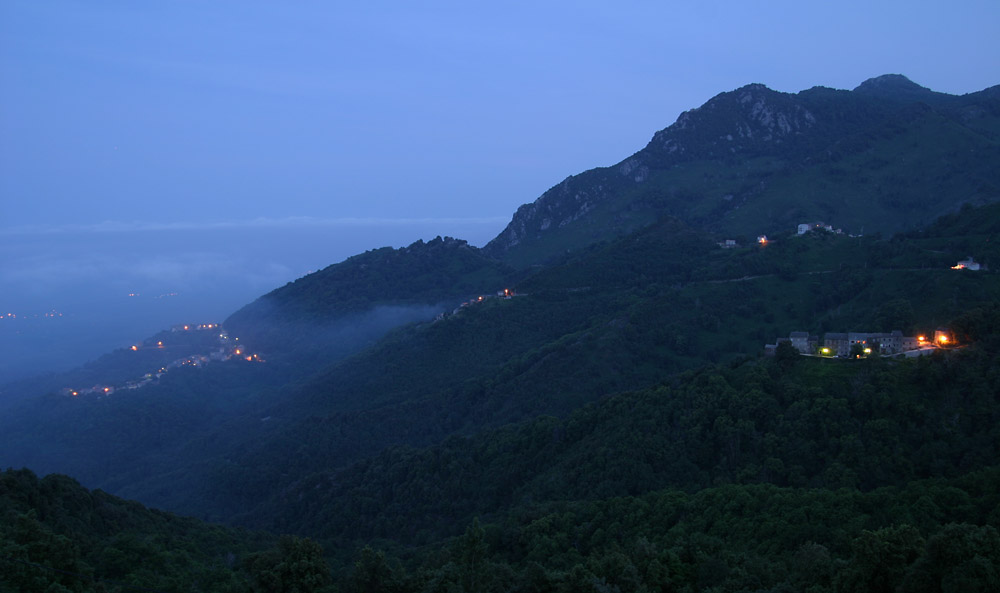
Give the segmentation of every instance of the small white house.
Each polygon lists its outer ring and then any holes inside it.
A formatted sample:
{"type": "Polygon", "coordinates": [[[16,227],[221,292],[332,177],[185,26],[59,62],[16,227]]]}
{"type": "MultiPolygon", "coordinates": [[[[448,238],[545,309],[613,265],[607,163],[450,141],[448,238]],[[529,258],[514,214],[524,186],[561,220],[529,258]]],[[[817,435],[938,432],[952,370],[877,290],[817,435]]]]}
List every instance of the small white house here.
{"type": "Polygon", "coordinates": [[[965,260],[960,261],[951,269],[965,269],[975,271],[977,271],[981,269],[980,263],[974,261],[971,255],[965,260]]]}

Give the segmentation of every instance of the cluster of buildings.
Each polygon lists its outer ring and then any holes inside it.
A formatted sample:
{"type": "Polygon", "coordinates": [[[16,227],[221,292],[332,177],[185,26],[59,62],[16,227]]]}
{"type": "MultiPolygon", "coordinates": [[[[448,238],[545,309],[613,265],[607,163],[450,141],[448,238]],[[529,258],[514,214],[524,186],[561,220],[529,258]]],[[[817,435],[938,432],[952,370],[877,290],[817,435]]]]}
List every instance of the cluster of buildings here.
{"type": "Polygon", "coordinates": [[[73,396],[96,394],[99,395],[108,395],[115,392],[115,387],[106,385],[96,385],[92,387],[77,390],[70,388],[64,388],[59,392],[64,395],[73,396]]]}
{"type": "Polygon", "coordinates": [[[484,302],[490,299],[495,298],[509,300],[517,296],[523,296],[516,293],[513,289],[506,288],[497,291],[496,296],[488,295],[481,295],[468,301],[463,302],[450,313],[446,312],[442,312],[435,317],[435,322],[440,321],[451,315],[456,315],[464,309],[472,305],[484,302]]]}
{"type": "Polygon", "coordinates": [[[953,346],[955,341],[952,333],[943,327],[935,331],[933,339],[928,339],[927,335],[906,336],[899,330],[888,332],[849,332],[845,333],[829,332],[824,335],[822,340],[806,332],[795,331],[790,333],[788,338],[778,338],[774,344],[765,345],[765,354],[772,356],[781,342],[788,342],[802,354],[845,358],[872,355],[893,355],[923,350],[953,346]]]}
{"type": "MultiPolygon", "coordinates": [[[[822,222],[814,222],[812,223],[802,223],[797,226],[797,235],[802,235],[815,230],[824,230],[836,234],[843,234],[842,228],[834,228],[830,225],[822,222]]],[[[738,242],[734,239],[727,239],[717,243],[720,248],[727,249],[736,248],[740,246],[738,242]]],[[[759,235],[756,240],[757,244],[762,246],[767,245],[769,241],[766,235],[759,235]]]]}
{"type": "Polygon", "coordinates": [[[841,228],[834,229],[831,225],[820,222],[816,222],[812,223],[802,223],[797,226],[797,235],[801,235],[816,230],[825,230],[825,231],[837,234],[844,234],[841,228]]]}
{"type": "Polygon", "coordinates": [[[222,327],[217,323],[210,323],[206,324],[198,324],[194,325],[184,324],[176,325],[171,328],[172,332],[188,331],[195,330],[195,331],[202,330],[220,329],[222,327]]]}
{"type": "MultiPolygon", "coordinates": [[[[157,380],[172,368],[189,367],[203,367],[212,361],[224,361],[232,359],[241,359],[251,362],[266,362],[260,355],[246,352],[244,348],[238,345],[233,346],[229,342],[228,333],[217,324],[200,324],[196,325],[182,325],[174,326],[171,331],[176,332],[198,330],[220,330],[219,337],[220,348],[207,354],[194,354],[174,360],[153,373],[147,373],[140,379],[126,382],[123,386],[104,385],[100,384],[85,389],[64,388],[59,392],[64,395],[73,396],[90,395],[105,396],[113,394],[118,390],[132,390],[141,388],[157,380]]],[[[164,349],[163,341],[156,341],[155,348],[164,349]]],[[[141,349],[138,345],[133,345],[128,350],[136,352],[141,349]]]]}

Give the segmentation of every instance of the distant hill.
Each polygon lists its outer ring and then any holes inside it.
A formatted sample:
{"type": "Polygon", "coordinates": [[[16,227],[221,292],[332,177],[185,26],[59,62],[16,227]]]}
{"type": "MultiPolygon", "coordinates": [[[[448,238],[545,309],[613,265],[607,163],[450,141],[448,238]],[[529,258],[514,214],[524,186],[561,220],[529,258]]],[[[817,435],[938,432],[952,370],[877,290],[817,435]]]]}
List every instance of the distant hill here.
{"type": "Polygon", "coordinates": [[[867,80],[852,91],[817,87],[794,94],[777,92],[755,83],[716,96],[697,109],[682,113],[674,124],[656,133],[646,147],[615,165],[572,175],[531,203],[520,207],[505,230],[483,248],[486,253],[519,267],[542,262],[595,242],[626,234],[668,214],[701,229],[743,238],[789,230],[804,222],[823,221],[851,233],[892,233],[923,225],[967,202],[979,204],[1000,199],[1000,86],[961,96],[933,92],[895,74],[867,80]]]}
{"type": "Polygon", "coordinates": [[[901,238],[889,241],[818,232],[799,237],[778,236],[765,246],[754,244],[723,250],[704,233],[667,219],[616,241],[582,250],[559,266],[544,269],[518,283],[515,298],[478,302],[440,321],[406,326],[354,355],[259,399],[250,412],[203,432],[173,454],[171,466],[128,471],[129,480],[116,479],[120,493],[173,509],[256,524],[275,505],[287,506],[293,515],[305,511],[273,496],[314,473],[336,471],[392,445],[426,446],[454,435],[466,435],[543,415],[565,416],[581,406],[618,392],[655,386],[686,370],[712,362],[738,361],[761,354],[764,344],[790,332],[932,330],[967,311],[1000,300],[1000,276],[950,270],[955,261],[969,254],[992,260],[990,241],[999,206],[968,210],[935,226],[934,237],[901,238]]]}
{"type": "MultiPolygon", "coordinates": [[[[341,573],[336,590],[594,590],[945,590],[992,590],[1000,551],[997,514],[1000,311],[997,88],[959,98],[932,92],[896,75],[872,79],[851,92],[819,88],[788,96],[755,84],[720,96],[686,115],[619,167],[582,173],[520,210],[508,230],[482,251],[451,237],[368,251],[273,291],[230,316],[221,333],[162,335],[41,384],[48,393],[20,398],[0,413],[0,463],[75,475],[83,484],[202,518],[322,538],[341,573]],[[962,347],[914,360],[804,358],[788,350],[764,359],[763,346],[794,331],[932,331],[950,327],[962,347]],[[233,356],[176,368],[136,388],[84,398],[51,391],[56,381],[126,380],[182,351],[212,351],[225,342],[266,358],[265,364],[233,356]],[[865,236],[817,229],[798,235],[794,224],[821,220],[847,230],[864,224],[865,236]],[[952,268],[969,255],[986,266],[980,271],[952,268]],[[870,231],[906,229],[888,238],[870,231]]],[[[283,571],[316,570],[313,590],[331,590],[318,545],[283,537],[274,551],[218,556],[230,546],[255,549],[229,532],[204,535],[197,523],[172,522],[59,476],[39,480],[29,471],[0,475],[0,569],[41,590],[63,582],[46,567],[169,589],[195,587],[180,574],[190,566],[203,590],[279,590],[283,571]],[[126,568],[146,545],[161,570],[142,581],[126,568]],[[172,553],[179,532],[205,545],[210,555],[172,553]]]]}
{"type": "Polygon", "coordinates": [[[233,335],[276,358],[293,354],[301,365],[300,357],[321,354],[327,362],[367,344],[397,325],[430,318],[475,296],[500,290],[513,278],[514,270],[483,253],[463,240],[447,237],[439,237],[427,242],[419,241],[400,249],[385,247],[368,251],[298,279],[255,300],[230,316],[223,324],[233,335]]]}

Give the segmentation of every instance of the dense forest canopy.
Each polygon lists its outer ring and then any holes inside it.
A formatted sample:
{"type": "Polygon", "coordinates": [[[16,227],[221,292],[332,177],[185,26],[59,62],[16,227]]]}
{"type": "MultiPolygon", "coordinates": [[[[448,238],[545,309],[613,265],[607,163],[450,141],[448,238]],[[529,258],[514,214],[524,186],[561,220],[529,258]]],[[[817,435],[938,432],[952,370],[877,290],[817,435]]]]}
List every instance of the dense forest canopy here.
{"type": "Polygon", "coordinates": [[[722,94],[656,135],[648,147],[619,166],[572,177],[517,214],[510,228],[485,250],[450,237],[369,251],[279,288],[243,308],[211,332],[167,331],[73,371],[5,386],[0,443],[8,470],[0,476],[0,591],[915,591],[992,591],[1000,589],[1000,332],[1000,221],[996,89],[959,98],[932,92],[901,78],[883,77],[850,92],[819,88],[788,96],[757,85],[722,94]],[[949,340],[907,356],[867,355],[860,346],[841,358],[797,350],[785,337],[896,330],[906,336],[943,332],[949,340]],[[901,234],[841,232],[817,221],[831,212],[853,224],[905,210],[917,213],[897,220],[901,234]],[[788,123],[779,142],[755,134],[725,139],[725,130],[775,131],[760,114],[788,123]],[[915,175],[900,154],[927,170],[915,175]],[[119,497],[198,518],[185,518],[119,497]],[[797,234],[793,220],[812,229],[797,234]]]}

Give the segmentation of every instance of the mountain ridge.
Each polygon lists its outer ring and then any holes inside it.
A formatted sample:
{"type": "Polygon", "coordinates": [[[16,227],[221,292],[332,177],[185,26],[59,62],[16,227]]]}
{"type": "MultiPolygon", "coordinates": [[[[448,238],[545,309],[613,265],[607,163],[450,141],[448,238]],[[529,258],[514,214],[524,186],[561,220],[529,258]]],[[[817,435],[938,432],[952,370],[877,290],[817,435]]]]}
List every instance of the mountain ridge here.
{"type": "MultiPolygon", "coordinates": [[[[453,238],[371,250],[268,293],[227,320],[234,341],[271,349],[267,365],[234,359],[170,373],[144,388],[97,399],[47,394],[0,415],[0,448],[6,461],[88,475],[80,481],[188,515],[321,537],[344,578],[339,590],[422,590],[546,590],[871,590],[933,582],[996,583],[988,569],[1000,562],[997,507],[998,406],[1000,203],[959,206],[948,201],[966,191],[989,201],[1000,132],[996,87],[965,97],[887,103],[866,93],[884,86],[927,96],[907,81],[891,76],[858,93],[816,87],[791,96],[754,84],[716,96],[626,167],[585,172],[564,181],[566,208],[536,209],[566,235],[499,259],[453,238]],[[962,346],[914,360],[805,358],[786,350],[764,359],[762,345],[791,332],[927,330],[949,325],[962,346]],[[916,204],[953,210],[930,226],[900,215],[903,232],[888,239],[815,230],[799,235],[785,223],[817,216],[846,227],[916,204]],[[418,307],[415,323],[338,344],[381,307],[418,307]],[[955,270],[955,261],[971,254],[994,270],[955,270]],[[431,320],[427,308],[482,294],[431,320]],[[374,545],[388,547],[409,561],[410,576],[382,553],[374,545]],[[672,148],[678,161],[666,169],[646,159],[672,148]],[[763,206],[762,195],[781,215],[737,218],[763,206]],[[752,231],[773,223],[780,230],[759,243],[752,231]],[[930,172],[907,182],[911,157],[930,172]],[[961,188],[941,200],[932,194],[945,182],[961,188]],[[743,137],[719,135],[736,122],[745,125],[743,137]],[[943,558],[951,548],[974,560],[943,558]],[[892,183],[894,193],[861,190],[892,183]],[[836,187],[846,207],[828,203],[836,187]],[[486,298],[509,281],[513,291],[486,298]],[[774,186],[792,201],[774,200],[774,186]]],[[[26,543],[49,540],[90,508],[79,500],[108,501],[61,477],[37,480],[28,472],[7,472],[6,479],[53,495],[13,501],[7,514],[35,530],[34,540],[0,522],[0,580],[25,566],[5,563],[8,555],[42,564],[59,553],[27,555],[26,543]]],[[[281,553],[250,554],[246,567],[261,574],[255,590],[275,590],[276,568],[296,564],[302,550],[321,569],[319,546],[280,545],[281,553]]],[[[115,513],[100,513],[76,535],[99,534],[95,567],[137,546],[101,540],[115,513]]]]}
{"type": "Polygon", "coordinates": [[[673,124],[655,133],[645,147],[616,164],[569,176],[531,203],[520,206],[505,229],[482,249],[488,254],[519,267],[547,261],[585,245],[625,234],[668,214],[705,230],[730,233],[771,233],[809,219],[852,221],[859,230],[890,232],[908,229],[922,215],[926,223],[970,200],[982,202],[1000,199],[1000,135],[1000,104],[995,87],[960,96],[935,93],[897,74],[867,79],[853,91],[814,87],[795,94],[773,91],[759,82],[718,94],[699,107],[682,113],[673,124]],[[969,178],[960,184],[945,183],[946,170],[939,164],[947,158],[952,166],[964,160],[969,178]],[[936,190],[931,197],[903,204],[897,196],[924,185],[936,190]],[[820,190],[829,197],[822,208],[813,207],[796,192],[820,190]],[[902,155],[912,153],[913,166],[891,161],[890,154],[902,155]],[[843,161],[860,170],[854,178],[843,176],[843,161]],[[960,146],[967,151],[982,151],[988,155],[962,156],[960,146]],[[747,210],[770,210],[766,216],[745,214],[747,210]],[[953,147],[924,146],[931,139],[953,147]],[[877,205],[866,213],[857,202],[877,205]],[[850,197],[860,192],[868,195],[855,201],[850,197]]]}

